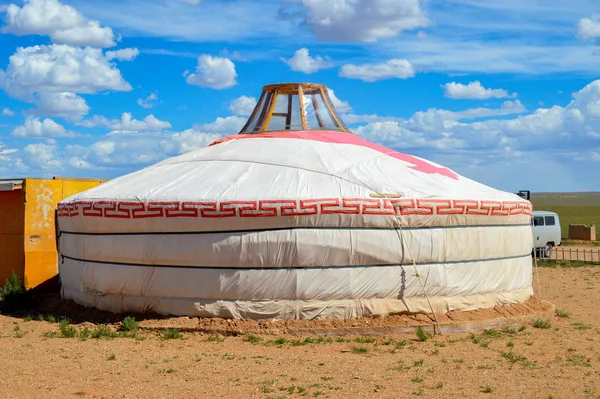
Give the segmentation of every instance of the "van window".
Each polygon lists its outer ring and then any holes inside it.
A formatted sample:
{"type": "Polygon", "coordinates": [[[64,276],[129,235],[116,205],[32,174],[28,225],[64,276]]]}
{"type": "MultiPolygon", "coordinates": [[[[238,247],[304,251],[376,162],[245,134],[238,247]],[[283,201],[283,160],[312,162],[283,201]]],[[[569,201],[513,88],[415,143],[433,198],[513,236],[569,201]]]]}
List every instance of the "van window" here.
{"type": "Polygon", "coordinates": [[[544,217],[541,216],[537,216],[533,218],[534,224],[534,226],[543,226],[544,224],[544,217]]]}
{"type": "Polygon", "coordinates": [[[545,225],[550,226],[556,225],[555,224],[555,220],[554,216],[546,216],[545,219],[545,225]]]}

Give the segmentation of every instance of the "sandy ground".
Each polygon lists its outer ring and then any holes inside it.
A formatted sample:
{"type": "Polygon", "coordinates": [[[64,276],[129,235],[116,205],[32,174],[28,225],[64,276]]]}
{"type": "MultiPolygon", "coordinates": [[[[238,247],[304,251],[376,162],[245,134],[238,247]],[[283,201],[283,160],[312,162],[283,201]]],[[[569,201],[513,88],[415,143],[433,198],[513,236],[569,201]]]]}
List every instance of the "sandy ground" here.
{"type": "MultiPolygon", "coordinates": [[[[523,330],[494,330],[487,333],[438,335],[425,341],[418,340],[415,334],[370,337],[355,336],[323,338],[268,334],[233,337],[184,332],[183,338],[163,339],[160,332],[142,331],[137,338],[53,338],[48,335],[59,330],[57,323],[20,318],[0,315],[0,398],[286,398],[309,397],[348,398],[390,398],[419,396],[433,398],[600,398],[600,266],[563,269],[539,268],[540,297],[554,303],[558,310],[568,312],[568,317],[554,317],[549,328],[535,328],[530,324],[523,330]]],[[[77,329],[97,327],[87,322],[76,325],[77,329]]],[[[90,319],[91,314],[82,315],[81,320],[90,319]]]]}

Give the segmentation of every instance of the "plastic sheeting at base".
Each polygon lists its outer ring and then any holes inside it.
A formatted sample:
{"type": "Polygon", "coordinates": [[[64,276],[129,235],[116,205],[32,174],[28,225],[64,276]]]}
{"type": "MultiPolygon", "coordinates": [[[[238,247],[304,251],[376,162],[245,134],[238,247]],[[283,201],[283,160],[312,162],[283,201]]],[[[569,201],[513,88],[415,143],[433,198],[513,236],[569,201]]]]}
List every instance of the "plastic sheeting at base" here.
{"type": "Polygon", "coordinates": [[[133,312],[143,313],[152,312],[162,315],[231,318],[290,320],[291,319],[313,320],[326,319],[349,319],[363,317],[382,317],[395,314],[408,313],[416,313],[431,314],[431,308],[439,315],[455,310],[468,311],[525,302],[533,296],[533,289],[529,287],[521,288],[506,292],[498,292],[483,294],[476,294],[460,297],[430,297],[431,307],[425,297],[418,297],[399,299],[356,299],[321,301],[317,300],[292,301],[288,300],[250,301],[203,300],[190,298],[164,298],[141,296],[129,296],[114,294],[102,294],[91,292],[82,292],[76,289],[63,287],[62,297],[72,299],[82,305],[116,313],[133,312]]]}

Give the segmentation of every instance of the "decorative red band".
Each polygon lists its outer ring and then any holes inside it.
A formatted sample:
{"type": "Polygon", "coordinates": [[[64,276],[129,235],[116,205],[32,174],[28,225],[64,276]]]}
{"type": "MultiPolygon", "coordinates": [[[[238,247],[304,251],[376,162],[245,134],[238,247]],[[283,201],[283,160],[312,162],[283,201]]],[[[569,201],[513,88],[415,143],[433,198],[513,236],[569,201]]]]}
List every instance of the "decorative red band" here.
{"type": "Polygon", "coordinates": [[[532,215],[532,206],[529,202],[519,201],[456,200],[434,199],[376,199],[354,198],[319,198],[321,199],[285,200],[262,200],[213,202],[209,201],[159,202],[105,201],[80,201],[58,204],[58,217],[73,217],[77,216],[132,219],[149,218],[166,218],[189,217],[195,218],[268,217],[302,216],[306,215],[329,214],[408,216],[413,215],[468,215],[491,216],[532,215]]]}

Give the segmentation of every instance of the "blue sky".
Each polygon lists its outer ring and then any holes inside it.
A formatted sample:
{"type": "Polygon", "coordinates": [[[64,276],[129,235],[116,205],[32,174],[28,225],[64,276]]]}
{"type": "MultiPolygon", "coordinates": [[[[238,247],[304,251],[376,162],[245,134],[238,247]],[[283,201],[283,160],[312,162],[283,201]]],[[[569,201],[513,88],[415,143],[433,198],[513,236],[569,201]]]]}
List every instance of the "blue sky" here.
{"type": "Polygon", "coordinates": [[[323,83],[333,90],[339,112],[355,132],[372,141],[443,164],[468,177],[504,190],[565,191],[600,191],[600,13],[591,0],[175,0],[37,0],[0,2],[0,177],[71,176],[113,178],[170,157],[203,147],[220,136],[237,133],[264,84],[293,81],[323,83]]]}

